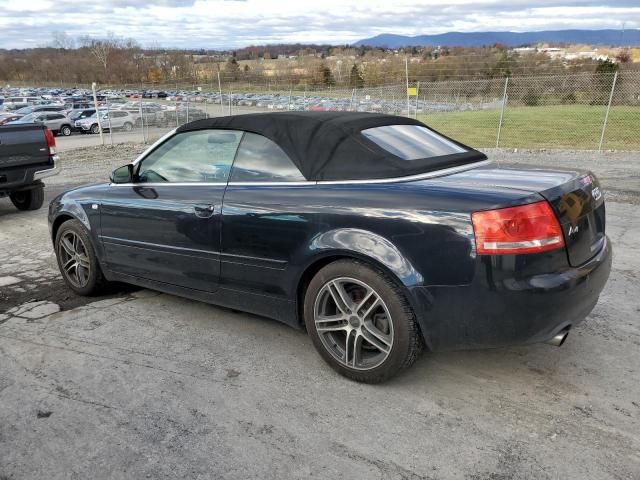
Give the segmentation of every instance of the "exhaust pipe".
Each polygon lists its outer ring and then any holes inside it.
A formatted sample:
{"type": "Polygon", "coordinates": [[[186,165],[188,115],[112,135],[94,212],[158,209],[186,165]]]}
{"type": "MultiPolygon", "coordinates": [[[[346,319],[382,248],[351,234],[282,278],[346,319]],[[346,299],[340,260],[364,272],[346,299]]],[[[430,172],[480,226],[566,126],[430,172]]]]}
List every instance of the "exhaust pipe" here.
{"type": "Polygon", "coordinates": [[[562,346],[568,336],[569,332],[569,329],[567,329],[562,331],[547,341],[548,344],[559,347],[562,346]]]}

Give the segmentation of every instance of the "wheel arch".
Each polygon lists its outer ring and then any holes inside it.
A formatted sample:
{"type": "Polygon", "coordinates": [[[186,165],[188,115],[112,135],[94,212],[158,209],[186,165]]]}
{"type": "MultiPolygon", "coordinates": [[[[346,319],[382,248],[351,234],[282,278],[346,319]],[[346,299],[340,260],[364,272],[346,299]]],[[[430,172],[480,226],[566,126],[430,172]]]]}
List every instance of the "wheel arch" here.
{"type": "Polygon", "coordinates": [[[356,251],[340,250],[330,250],[316,256],[311,260],[301,272],[298,278],[296,286],[296,307],[297,321],[299,325],[304,325],[304,300],[309,284],[315,276],[321,269],[330,264],[340,260],[355,260],[370,266],[385,273],[400,288],[412,304],[411,297],[408,287],[394,271],[378,259],[356,251]]]}
{"type": "MultiPolygon", "coordinates": [[[[55,216],[51,222],[51,231],[52,241],[55,241],[57,233],[61,225],[67,221],[72,220],[77,220],[84,226],[89,234],[89,237],[93,240],[93,230],[87,214],[81,206],[75,203],[68,203],[61,209],[55,213],[55,216]]],[[[95,245],[93,245],[93,246],[95,250],[95,245]]]]}
{"type": "Polygon", "coordinates": [[[383,272],[386,276],[392,280],[405,296],[416,318],[419,332],[427,349],[431,351],[432,347],[431,340],[421,318],[422,309],[419,301],[413,294],[410,287],[404,283],[388,266],[373,257],[362,254],[358,252],[348,251],[336,251],[328,252],[318,256],[307,266],[301,274],[297,284],[296,297],[296,312],[298,325],[303,328],[305,323],[304,318],[304,301],[307,289],[311,281],[314,277],[321,269],[330,264],[340,260],[356,260],[383,272]]]}
{"type": "Polygon", "coordinates": [[[79,220],[78,218],[66,212],[60,214],[56,217],[52,223],[51,233],[51,237],[52,241],[55,241],[56,236],[62,224],[70,220],[79,220]]]}

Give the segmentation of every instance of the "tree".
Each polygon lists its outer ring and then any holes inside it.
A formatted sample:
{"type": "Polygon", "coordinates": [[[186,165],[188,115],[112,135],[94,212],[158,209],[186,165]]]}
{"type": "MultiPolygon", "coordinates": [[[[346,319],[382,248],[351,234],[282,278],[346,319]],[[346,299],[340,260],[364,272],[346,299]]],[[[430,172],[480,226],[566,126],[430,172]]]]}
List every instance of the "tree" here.
{"type": "Polygon", "coordinates": [[[95,39],[88,37],[81,38],[81,42],[95,58],[103,69],[106,77],[108,76],[109,58],[111,52],[117,47],[117,41],[110,32],[106,39],[95,39]]]}
{"type": "Polygon", "coordinates": [[[52,35],[52,42],[51,46],[58,49],[71,50],[75,48],[75,40],[64,32],[54,31],[52,35]]]}
{"type": "Polygon", "coordinates": [[[318,85],[331,86],[335,86],[335,80],[332,73],[330,68],[322,61],[318,66],[314,74],[313,79],[313,84],[318,85]]]}
{"type": "Polygon", "coordinates": [[[620,63],[627,64],[625,63],[629,63],[633,60],[632,59],[631,55],[628,49],[624,49],[617,54],[615,58],[620,63]]]}
{"type": "Polygon", "coordinates": [[[364,79],[356,63],[354,63],[351,70],[350,75],[350,82],[349,82],[351,87],[360,88],[364,87],[364,79]]]}
{"type": "MultiPolygon", "coordinates": [[[[594,98],[591,102],[593,104],[606,104],[613,86],[613,82],[615,75],[619,68],[618,64],[609,59],[608,59],[598,61],[595,71],[593,80],[594,86],[597,92],[594,98]]],[[[619,78],[617,82],[621,82],[619,78]]]]}
{"type": "Polygon", "coordinates": [[[236,81],[239,77],[240,71],[240,67],[236,59],[232,57],[225,63],[224,71],[228,78],[236,81]]]}

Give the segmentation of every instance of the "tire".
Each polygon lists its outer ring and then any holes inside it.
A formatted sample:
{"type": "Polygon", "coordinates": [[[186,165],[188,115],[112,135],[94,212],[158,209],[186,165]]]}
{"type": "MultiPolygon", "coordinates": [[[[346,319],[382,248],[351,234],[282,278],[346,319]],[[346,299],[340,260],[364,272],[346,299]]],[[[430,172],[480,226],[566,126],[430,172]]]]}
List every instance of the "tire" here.
{"type": "Polygon", "coordinates": [[[64,281],[75,293],[84,296],[92,296],[103,292],[108,284],[104,277],[86,229],[78,220],[68,220],[59,227],[54,242],[54,247],[58,266],[64,281]],[[77,243],[71,239],[77,239],[77,243]],[[72,257],[75,251],[76,257],[72,257]]]}
{"type": "Polygon", "coordinates": [[[100,132],[100,128],[98,124],[93,124],[90,129],[90,132],[93,134],[99,134],[100,132]]]}
{"type": "Polygon", "coordinates": [[[399,371],[412,365],[422,351],[423,341],[414,313],[400,287],[385,273],[362,262],[354,260],[340,260],[323,267],[311,281],[306,292],[304,302],[304,317],[307,330],[318,353],[332,368],[342,375],[353,380],[366,383],[379,383],[396,375],[399,371]],[[347,301],[335,300],[341,293],[346,294],[347,301]],[[359,308],[352,307],[359,304],[359,308]],[[337,285],[341,290],[336,290],[337,285]]]}
{"type": "Polygon", "coordinates": [[[123,125],[123,129],[126,131],[131,131],[133,129],[133,125],[131,123],[127,122],[123,125]]]}
{"type": "Polygon", "coordinates": [[[60,128],[59,133],[60,134],[64,136],[70,136],[72,132],[71,127],[67,125],[64,125],[60,128]]]}
{"type": "Polygon", "coordinates": [[[16,208],[23,211],[39,210],[44,202],[44,185],[40,185],[32,189],[16,192],[10,194],[10,199],[16,208]]]}

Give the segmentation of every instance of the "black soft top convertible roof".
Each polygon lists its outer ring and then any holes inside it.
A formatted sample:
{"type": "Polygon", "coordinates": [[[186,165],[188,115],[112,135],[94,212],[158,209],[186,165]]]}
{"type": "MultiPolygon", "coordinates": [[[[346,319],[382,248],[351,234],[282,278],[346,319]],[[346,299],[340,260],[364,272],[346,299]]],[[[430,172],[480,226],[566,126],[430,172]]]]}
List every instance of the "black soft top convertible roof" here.
{"type": "Polygon", "coordinates": [[[381,114],[353,112],[279,112],[238,115],[197,120],[181,126],[176,131],[185,132],[206,129],[236,129],[260,134],[272,140],[280,146],[296,165],[307,180],[344,180],[394,178],[419,174],[475,162],[486,159],[484,154],[453,140],[448,139],[468,151],[448,155],[407,161],[385,150],[364,136],[361,131],[370,128],[388,125],[426,125],[416,120],[405,117],[381,114]]]}

